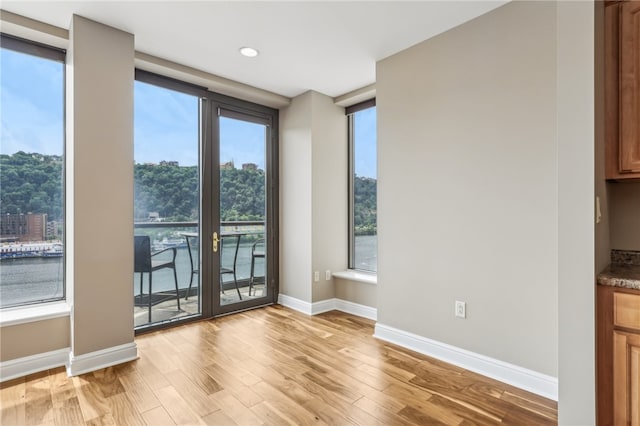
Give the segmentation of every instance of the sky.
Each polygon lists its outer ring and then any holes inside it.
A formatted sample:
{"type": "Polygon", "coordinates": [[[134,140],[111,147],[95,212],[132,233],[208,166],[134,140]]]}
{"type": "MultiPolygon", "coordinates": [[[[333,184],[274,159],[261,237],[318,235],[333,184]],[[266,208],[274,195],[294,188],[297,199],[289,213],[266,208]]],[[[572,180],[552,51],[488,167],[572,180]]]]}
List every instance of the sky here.
{"type": "Polygon", "coordinates": [[[34,152],[51,155],[61,155],[63,151],[64,130],[63,125],[64,108],[63,97],[64,64],[50,60],[46,60],[0,48],[0,154],[12,154],[19,151],[34,152]]]}
{"type": "Polygon", "coordinates": [[[354,153],[355,161],[355,175],[373,178],[377,178],[376,145],[377,140],[376,119],[376,107],[355,112],[354,140],[355,139],[354,153]]]}
{"type": "MultiPolygon", "coordinates": [[[[58,62],[43,59],[5,49],[0,49],[0,154],[12,154],[19,151],[61,155],[63,151],[64,130],[63,126],[64,108],[63,93],[64,65],[58,62]]],[[[199,97],[193,96],[136,81],[134,87],[134,162],[139,163],[158,163],[162,161],[178,161],[181,166],[198,165],[199,123],[199,97]]],[[[265,126],[258,124],[220,117],[220,163],[233,161],[238,169],[244,163],[255,163],[263,170],[265,165],[265,126]]],[[[372,108],[356,113],[355,131],[356,135],[356,172],[358,176],[376,177],[376,110],[372,108]]]]}

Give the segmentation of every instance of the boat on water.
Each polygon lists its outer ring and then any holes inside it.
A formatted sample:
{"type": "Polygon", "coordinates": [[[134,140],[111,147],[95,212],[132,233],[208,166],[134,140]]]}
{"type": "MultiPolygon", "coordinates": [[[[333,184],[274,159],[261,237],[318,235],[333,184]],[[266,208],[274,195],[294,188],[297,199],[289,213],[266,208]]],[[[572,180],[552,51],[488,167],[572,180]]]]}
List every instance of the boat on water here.
{"type": "Polygon", "coordinates": [[[8,259],[27,258],[42,258],[61,257],[64,255],[63,244],[59,241],[55,241],[51,242],[40,242],[18,243],[0,244],[0,260],[8,259]]]}
{"type": "Polygon", "coordinates": [[[185,239],[172,239],[164,238],[161,240],[152,242],[152,250],[157,251],[169,248],[186,248],[187,246],[185,239]]]}

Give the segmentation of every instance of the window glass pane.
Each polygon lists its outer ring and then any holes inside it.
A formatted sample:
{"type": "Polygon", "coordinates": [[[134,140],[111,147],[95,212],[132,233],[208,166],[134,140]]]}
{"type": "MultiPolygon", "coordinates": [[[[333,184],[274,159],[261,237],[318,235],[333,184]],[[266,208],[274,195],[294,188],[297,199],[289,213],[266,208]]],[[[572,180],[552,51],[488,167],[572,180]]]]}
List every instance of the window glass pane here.
{"type": "Polygon", "coordinates": [[[265,276],[266,255],[265,251],[266,227],[266,145],[267,127],[263,124],[225,117],[220,117],[220,228],[222,240],[221,250],[220,305],[228,305],[266,296],[265,276]]]}
{"type": "Polygon", "coordinates": [[[152,254],[153,271],[142,270],[139,247],[136,242],[134,284],[134,315],[136,327],[200,313],[200,278],[199,229],[200,206],[199,161],[199,97],[136,80],[134,89],[134,235],[148,237],[150,244],[146,249],[146,255],[152,254]],[[155,270],[161,262],[168,266],[155,270]]]}
{"type": "Polygon", "coordinates": [[[64,161],[64,63],[3,48],[0,48],[0,90],[1,120],[0,145],[0,308],[63,299],[65,295],[63,262],[64,220],[63,182],[64,161]]]}
{"type": "Polygon", "coordinates": [[[352,241],[353,261],[352,268],[374,272],[377,272],[377,205],[376,132],[376,108],[372,107],[353,113],[352,119],[353,131],[353,157],[352,161],[353,185],[353,230],[352,241]]]}

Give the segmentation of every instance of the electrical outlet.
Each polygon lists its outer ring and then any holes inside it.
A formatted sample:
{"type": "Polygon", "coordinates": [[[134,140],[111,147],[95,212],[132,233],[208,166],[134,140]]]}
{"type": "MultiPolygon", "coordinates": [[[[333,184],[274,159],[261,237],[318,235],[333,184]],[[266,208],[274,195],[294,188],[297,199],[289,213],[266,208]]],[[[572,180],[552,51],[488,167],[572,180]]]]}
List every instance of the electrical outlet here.
{"type": "Polygon", "coordinates": [[[461,301],[456,301],[455,304],[455,316],[459,318],[466,318],[466,303],[461,301]]]}
{"type": "Polygon", "coordinates": [[[315,271],[314,274],[314,282],[319,282],[320,278],[320,274],[319,271],[315,271]]]}
{"type": "Polygon", "coordinates": [[[326,270],[325,273],[325,280],[330,281],[332,277],[331,272],[330,270],[326,270]]]}

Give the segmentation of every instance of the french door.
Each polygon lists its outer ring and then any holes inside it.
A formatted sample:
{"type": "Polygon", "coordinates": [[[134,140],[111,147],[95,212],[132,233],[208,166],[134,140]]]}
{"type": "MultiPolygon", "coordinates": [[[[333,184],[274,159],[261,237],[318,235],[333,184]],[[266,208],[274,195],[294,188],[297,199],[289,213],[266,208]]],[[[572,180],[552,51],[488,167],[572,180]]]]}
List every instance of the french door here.
{"type": "Polygon", "coordinates": [[[277,297],[278,234],[277,161],[277,110],[209,92],[205,89],[137,70],[135,92],[135,192],[134,215],[135,265],[133,290],[135,329],[140,330],[169,326],[174,323],[215,316],[274,303],[277,297]]]}
{"type": "Polygon", "coordinates": [[[272,109],[218,95],[214,95],[206,100],[205,109],[209,126],[204,151],[207,182],[203,185],[208,212],[203,210],[203,217],[208,218],[206,247],[202,249],[210,259],[210,271],[211,311],[213,316],[268,304],[275,302],[277,213],[277,197],[275,181],[277,166],[277,116],[272,109]]]}

